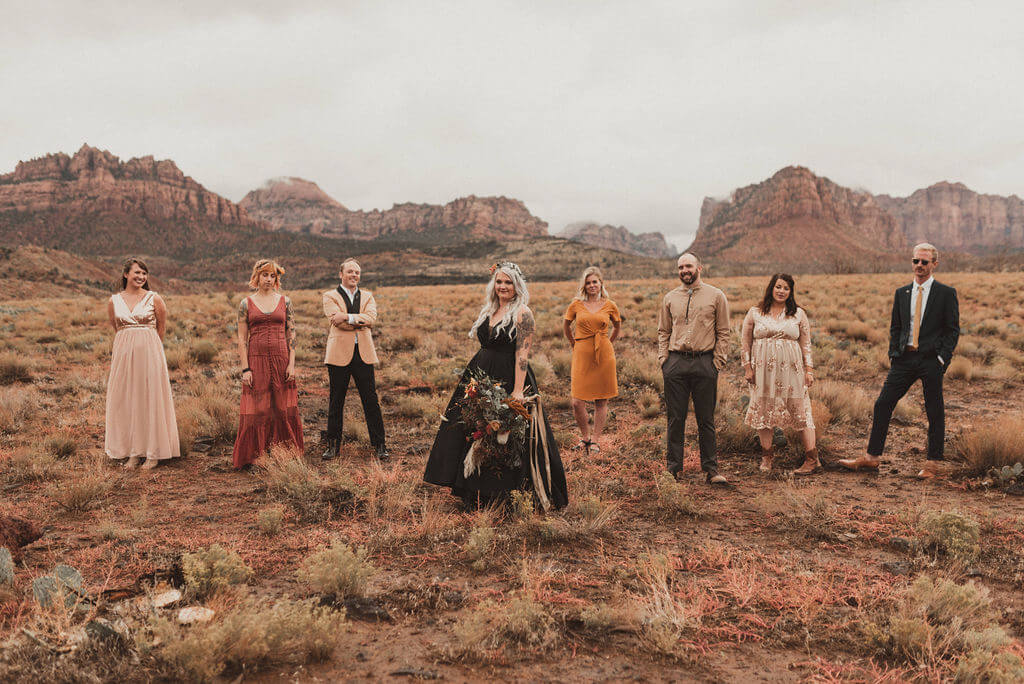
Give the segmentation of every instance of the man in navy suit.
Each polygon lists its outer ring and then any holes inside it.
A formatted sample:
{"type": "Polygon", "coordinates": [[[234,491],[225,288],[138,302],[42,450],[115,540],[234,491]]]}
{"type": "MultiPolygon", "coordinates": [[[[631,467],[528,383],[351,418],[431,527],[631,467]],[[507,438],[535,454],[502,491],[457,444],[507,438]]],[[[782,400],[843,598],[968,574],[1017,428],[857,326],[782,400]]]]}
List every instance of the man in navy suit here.
{"type": "Polygon", "coordinates": [[[945,429],[943,390],[943,376],[949,365],[960,334],[958,303],[956,290],[935,280],[932,275],[938,263],[938,250],[928,242],[914,246],[912,260],[914,275],[914,283],[896,289],[892,308],[889,353],[891,366],[879,396],[874,405],[873,421],[866,454],[854,459],[841,459],[837,463],[851,470],[869,469],[877,470],[884,447],[892,414],[898,402],[916,380],[921,379],[929,427],[927,461],[917,477],[924,479],[935,477],[943,452],[945,429]]]}

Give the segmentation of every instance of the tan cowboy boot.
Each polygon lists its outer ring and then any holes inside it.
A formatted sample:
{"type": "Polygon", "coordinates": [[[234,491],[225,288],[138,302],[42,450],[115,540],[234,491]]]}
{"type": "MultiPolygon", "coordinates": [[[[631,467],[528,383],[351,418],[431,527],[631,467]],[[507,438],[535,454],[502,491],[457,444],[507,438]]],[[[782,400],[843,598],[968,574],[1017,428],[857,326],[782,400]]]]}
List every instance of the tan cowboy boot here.
{"type": "Polygon", "coordinates": [[[797,476],[805,476],[810,475],[816,472],[820,469],[820,465],[817,448],[815,447],[805,452],[804,461],[800,467],[793,471],[793,474],[797,476]]]}
{"type": "Polygon", "coordinates": [[[760,472],[769,473],[772,469],[775,455],[774,450],[774,445],[773,445],[767,449],[762,448],[762,456],[759,468],[760,472]]]}

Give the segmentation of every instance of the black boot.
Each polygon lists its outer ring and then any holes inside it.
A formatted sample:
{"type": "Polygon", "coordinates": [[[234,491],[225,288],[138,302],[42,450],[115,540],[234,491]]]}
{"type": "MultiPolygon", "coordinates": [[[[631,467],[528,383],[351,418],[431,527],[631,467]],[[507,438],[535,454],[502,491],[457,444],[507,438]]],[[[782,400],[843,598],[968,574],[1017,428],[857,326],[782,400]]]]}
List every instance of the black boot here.
{"type": "Polygon", "coordinates": [[[337,458],[340,453],[341,439],[332,439],[328,438],[326,441],[327,448],[322,455],[322,460],[331,460],[337,458]]]}

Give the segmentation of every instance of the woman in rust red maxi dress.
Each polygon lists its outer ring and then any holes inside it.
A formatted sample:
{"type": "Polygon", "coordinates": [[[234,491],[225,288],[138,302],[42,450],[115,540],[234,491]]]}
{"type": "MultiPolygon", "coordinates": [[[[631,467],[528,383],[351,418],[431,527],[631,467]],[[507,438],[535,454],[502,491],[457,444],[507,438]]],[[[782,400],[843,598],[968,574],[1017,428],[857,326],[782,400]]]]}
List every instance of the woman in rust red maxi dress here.
{"type": "Polygon", "coordinates": [[[249,286],[257,291],[239,304],[238,334],[239,354],[243,368],[239,427],[233,454],[233,466],[239,469],[249,466],[276,444],[291,444],[301,452],[305,448],[297,403],[297,387],[294,374],[295,354],[294,344],[295,332],[291,317],[290,300],[280,293],[280,275],[285,272],[275,261],[260,259],[254,266],[249,286]]]}

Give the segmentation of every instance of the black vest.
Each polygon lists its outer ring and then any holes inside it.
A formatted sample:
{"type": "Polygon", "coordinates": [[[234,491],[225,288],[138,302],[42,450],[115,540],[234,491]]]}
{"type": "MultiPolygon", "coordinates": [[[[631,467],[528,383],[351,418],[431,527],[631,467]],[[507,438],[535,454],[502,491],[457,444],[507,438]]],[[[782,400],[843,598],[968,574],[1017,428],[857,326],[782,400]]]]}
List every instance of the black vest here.
{"type": "Polygon", "coordinates": [[[357,314],[360,312],[361,290],[357,289],[354,297],[351,301],[345,289],[339,285],[337,290],[345,302],[347,307],[347,313],[353,314],[357,314]]]}

